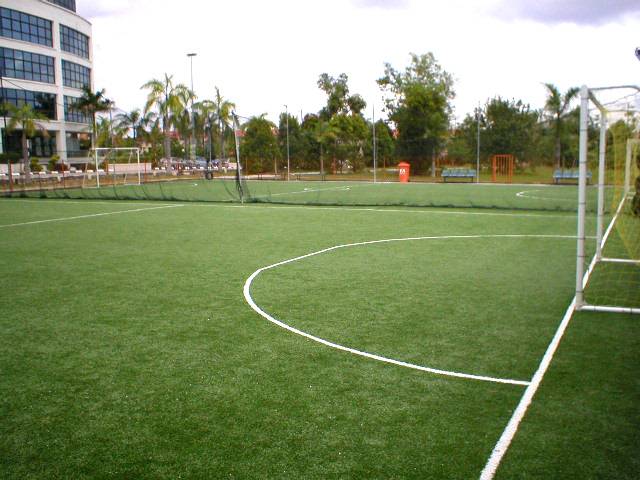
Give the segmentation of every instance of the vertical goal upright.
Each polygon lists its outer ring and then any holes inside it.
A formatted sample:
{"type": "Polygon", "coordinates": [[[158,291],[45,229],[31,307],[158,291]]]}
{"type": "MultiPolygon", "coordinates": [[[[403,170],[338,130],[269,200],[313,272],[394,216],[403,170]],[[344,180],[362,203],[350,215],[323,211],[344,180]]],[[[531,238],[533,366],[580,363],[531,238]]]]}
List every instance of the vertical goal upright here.
{"type": "Polygon", "coordinates": [[[581,89],[579,156],[578,221],[576,271],[576,309],[581,310],[640,314],[640,215],[633,208],[636,185],[640,181],[638,165],[640,150],[638,126],[638,115],[627,107],[624,111],[618,110],[614,103],[607,104],[600,101],[596,95],[609,90],[630,89],[640,92],[640,88],[633,86],[621,86],[590,89],[584,85],[581,89]],[[587,184],[589,152],[589,110],[592,105],[598,111],[600,132],[597,152],[598,172],[597,205],[595,222],[587,216],[587,184]],[[595,228],[595,245],[588,243],[587,228],[595,228]]]}

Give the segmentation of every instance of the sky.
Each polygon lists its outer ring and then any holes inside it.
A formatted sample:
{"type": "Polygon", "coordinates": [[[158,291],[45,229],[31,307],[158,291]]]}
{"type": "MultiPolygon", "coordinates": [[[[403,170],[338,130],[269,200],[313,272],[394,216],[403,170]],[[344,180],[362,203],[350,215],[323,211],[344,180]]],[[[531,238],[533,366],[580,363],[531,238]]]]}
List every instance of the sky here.
{"type": "Polygon", "coordinates": [[[146,94],[140,87],[149,80],[173,74],[175,81],[191,86],[190,53],[198,54],[193,59],[193,87],[200,100],[214,98],[216,85],[223,97],[235,103],[238,114],[247,117],[264,114],[275,123],[286,107],[293,115],[320,111],[327,99],[317,86],[319,74],[348,75],[350,94],[358,93],[368,102],[366,117],[384,118],[382,94],[376,82],[384,73],[385,62],[400,70],[405,70],[412,54],[432,52],[439,63],[455,80],[454,114],[459,122],[479,105],[494,97],[521,100],[535,109],[543,108],[546,95],[545,83],[553,83],[563,90],[585,84],[592,87],[640,83],[640,62],[633,53],[640,44],[640,1],[630,0],[179,0],[77,0],[77,12],[93,24],[94,89],[104,89],[119,109],[128,111],[145,106],[146,94]]]}

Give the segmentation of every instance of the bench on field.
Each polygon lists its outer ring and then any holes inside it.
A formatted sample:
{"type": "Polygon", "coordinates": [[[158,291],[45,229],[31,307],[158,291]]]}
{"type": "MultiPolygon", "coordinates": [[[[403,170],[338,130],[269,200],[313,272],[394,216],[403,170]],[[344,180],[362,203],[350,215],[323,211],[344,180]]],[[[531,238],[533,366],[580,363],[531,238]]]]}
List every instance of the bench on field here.
{"type": "Polygon", "coordinates": [[[445,183],[449,179],[470,179],[472,182],[476,177],[476,169],[456,168],[446,168],[442,170],[441,175],[445,183]]]}
{"type": "MultiPolygon", "coordinates": [[[[556,169],[553,174],[554,183],[558,184],[563,181],[579,181],[579,170],[575,169],[568,170],[556,169]]],[[[591,183],[592,175],[591,171],[587,171],[587,183],[591,183]]]]}

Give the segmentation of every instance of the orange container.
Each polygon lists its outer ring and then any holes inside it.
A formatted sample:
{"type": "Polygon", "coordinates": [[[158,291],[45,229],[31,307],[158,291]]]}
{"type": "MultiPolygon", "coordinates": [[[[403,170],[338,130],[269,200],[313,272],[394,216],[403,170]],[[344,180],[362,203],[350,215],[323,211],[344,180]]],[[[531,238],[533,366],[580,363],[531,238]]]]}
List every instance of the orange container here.
{"type": "Polygon", "coordinates": [[[410,164],[405,162],[401,162],[398,164],[399,176],[399,181],[402,183],[407,183],[409,182],[410,174],[410,164]]]}

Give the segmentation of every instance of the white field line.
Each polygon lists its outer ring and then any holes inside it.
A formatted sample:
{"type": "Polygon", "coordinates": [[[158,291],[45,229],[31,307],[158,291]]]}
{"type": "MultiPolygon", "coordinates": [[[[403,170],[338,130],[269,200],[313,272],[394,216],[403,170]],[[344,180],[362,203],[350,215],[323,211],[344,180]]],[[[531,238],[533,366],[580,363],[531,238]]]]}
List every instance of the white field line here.
{"type": "Polygon", "coordinates": [[[516,193],[516,197],[522,198],[542,200],[558,201],[571,202],[575,202],[576,199],[559,198],[551,197],[544,197],[529,195],[527,194],[534,192],[538,192],[541,190],[527,190],[516,193]]]}
{"type": "Polygon", "coordinates": [[[351,189],[356,187],[355,186],[349,185],[343,185],[345,186],[319,189],[305,189],[300,191],[284,192],[270,194],[258,195],[252,198],[266,198],[278,196],[301,194],[317,192],[328,191],[346,191],[351,189]]]}
{"type": "MultiPolygon", "coordinates": [[[[73,204],[92,205],[134,205],[138,206],[143,205],[157,205],[158,201],[152,200],[144,200],[132,202],[117,200],[94,200],[90,199],[82,200],[74,200],[59,198],[30,199],[16,198],[9,198],[11,199],[0,200],[8,203],[18,202],[40,204],[44,205],[49,204],[68,204],[75,205],[73,204]]],[[[161,206],[166,207],[176,206],[173,204],[161,204],[161,206]]]]}
{"type": "MultiPolygon", "coordinates": [[[[480,476],[480,480],[492,480],[518,429],[535,394],[539,387],[573,315],[576,310],[576,298],[575,295],[567,310],[532,379],[530,384],[526,389],[510,420],[494,448],[480,476]]],[[[594,255],[582,280],[583,289],[585,288],[596,266],[597,259],[594,255]]],[[[619,207],[603,238],[603,246],[611,232],[615,221],[621,207],[619,207]]]]}
{"type": "Polygon", "coordinates": [[[245,283],[243,293],[246,301],[253,310],[268,321],[286,330],[332,348],[386,363],[435,374],[474,380],[525,386],[530,385],[529,381],[500,378],[437,369],[408,363],[343,346],[315,336],[295,328],[275,318],[260,308],[251,297],[250,291],[252,283],[259,274],[267,270],[342,248],[394,242],[424,240],[470,239],[489,238],[540,238],[563,239],[575,239],[575,236],[550,235],[465,235],[461,236],[427,236],[378,240],[339,245],[331,247],[283,261],[261,268],[252,273],[245,283]]]}
{"type": "Polygon", "coordinates": [[[510,420],[494,448],[480,476],[480,480],[489,480],[493,479],[500,463],[510,445],[531,402],[540,385],[553,357],[575,311],[576,301],[575,296],[566,312],[564,317],[558,328],[541,361],[537,370],[532,379],[530,384],[526,389],[510,420]]]}
{"type": "Polygon", "coordinates": [[[359,207],[325,207],[305,205],[296,206],[294,205],[257,205],[253,204],[235,205],[207,203],[191,203],[183,205],[193,207],[253,209],[295,209],[309,211],[323,211],[327,210],[334,211],[373,212],[402,213],[437,215],[485,216],[494,216],[534,218],[558,218],[575,220],[575,211],[565,215],[551,214],[530,214],[508,213],[475,212],[461,211],[433,210],[425,210],[409,208],[405,209],[359,207]]]}
{"type": "Polygon", "coordinates": [[[33,221],[13,224],[0,225],[0,228],[6,228],[30,225],[54,222],[66,221],[96,217],[128,213],[141,212],[161,209],[181,207],[183,205],[179,204],[180,205],[172,205],[155,207],[134,209],[100,213],[82,215],[70,217],[65,217],[33,221]]]}

